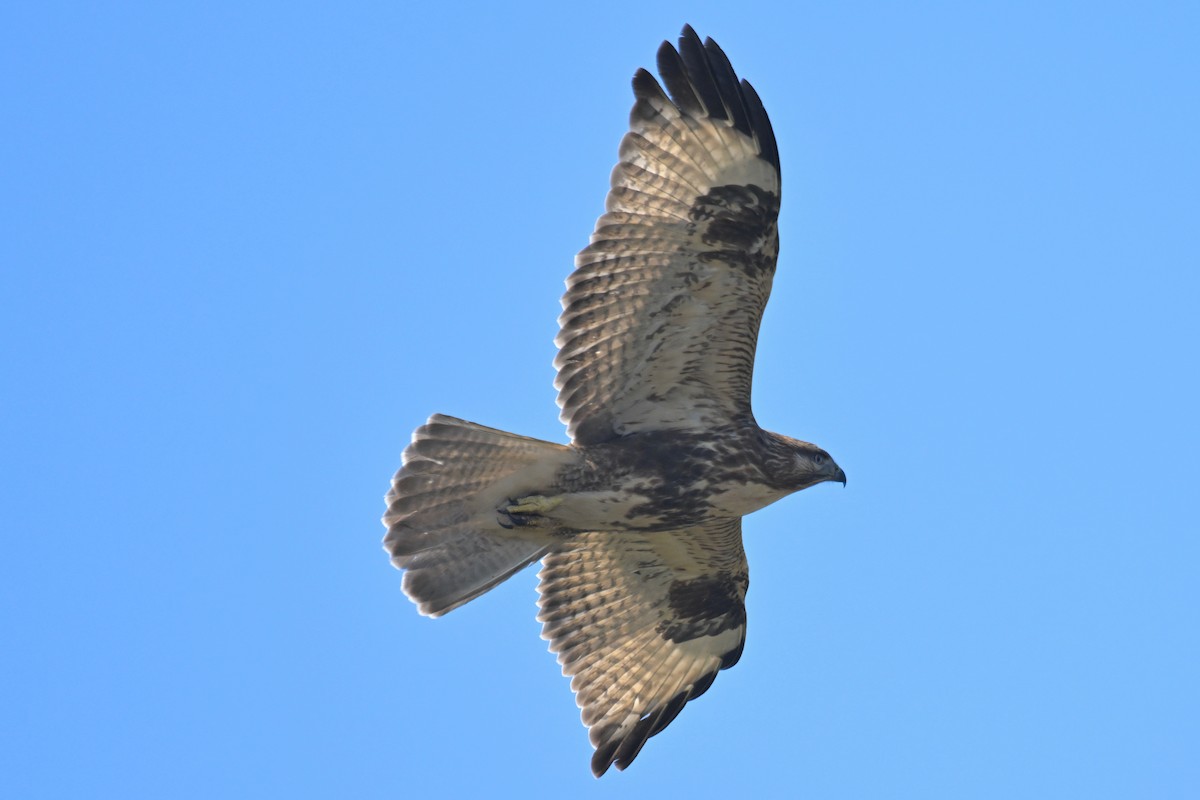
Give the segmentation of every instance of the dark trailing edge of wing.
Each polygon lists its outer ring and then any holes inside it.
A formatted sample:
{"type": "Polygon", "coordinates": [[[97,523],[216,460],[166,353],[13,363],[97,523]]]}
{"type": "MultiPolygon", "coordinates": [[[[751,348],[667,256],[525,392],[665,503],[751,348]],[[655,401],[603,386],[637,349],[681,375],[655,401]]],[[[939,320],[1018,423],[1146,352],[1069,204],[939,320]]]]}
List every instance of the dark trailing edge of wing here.
{"type": "Polygon", "coordinates": [[[757,139],[761,158],[780,171],[778,149],[771,124],[760,98],[748,81],[738,79],[728,59],[716,42],[709,38],[702,42],[690,25],[685,25],[681,34],[678,50],[665,40],[657,53],[657,66],[666,89],[666,95],[652,74],[642,68],[638,70],[632,83],[636,98],[647,100],[668,97],[685,114],[698,118],[708,117],[730,121],[736,129],[757,139]]]}

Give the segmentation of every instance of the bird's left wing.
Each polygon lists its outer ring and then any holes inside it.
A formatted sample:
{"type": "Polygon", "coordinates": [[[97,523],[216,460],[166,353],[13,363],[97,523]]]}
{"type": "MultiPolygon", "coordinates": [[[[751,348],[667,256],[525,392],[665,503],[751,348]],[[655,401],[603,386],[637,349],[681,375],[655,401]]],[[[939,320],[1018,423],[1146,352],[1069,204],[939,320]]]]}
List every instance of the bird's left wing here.
{"type": "Polygon", "coordinates": [[[770,292],[778,248],[777,220],[780,194],[779,161],[774,134],[759,97],[747,82],[739,81],[721,49],[710,39],[703,43],[689,26],[685,28],[677,50],[664,41],[657,62],[667,91],[645,70],[638,71],[633,83],[636,99],[603,215],[566,284],[556,362],[561,415],[575,444],[594,444],[639,431],[669,429],[709,429],[750,419],[751,381],[760,320],[770,292]]]}
{"type": "Polygon", "coordinates": [[[748,570],[741,539],[740,518],[709,521],[693,528],[648,534],[599,532],[579,534],[565,549],[547,556],[540,574],[539,603],[543,634],[568,676],[596,751],[591,762],[594,775],[600,776],[613,764],[622,770],[632,762],[648,738],[665,728],[688,702],[707,691],[718,671],[734,665],[741,655],[745,636],[745,595],[748,585],[748,570]]]}

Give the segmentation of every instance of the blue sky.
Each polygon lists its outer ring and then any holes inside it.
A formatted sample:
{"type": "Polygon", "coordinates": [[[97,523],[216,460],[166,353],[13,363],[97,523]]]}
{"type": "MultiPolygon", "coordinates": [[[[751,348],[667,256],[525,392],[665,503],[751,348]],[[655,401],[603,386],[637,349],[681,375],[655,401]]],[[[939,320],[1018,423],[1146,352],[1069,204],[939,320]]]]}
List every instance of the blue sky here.
{"type": "Polygon", "coordinates": [[[0,794],[13,797],[327,797],[609,795],[868,797],[1181,797],[1200,792],[1200,544],[1197,537],[1200,65],[1197,6],[1187,3],[616,3],[596,5],[214,4],[8,4],[0,14],[0,326],[3,330],[2,482],[7,557],[0,563],[0,794]],[[763,426],[822,444],[849,473],[849,487],[819,486],[751,516],[744,527],[752,577],[745,656],[647,747],[628,773],[591,778],[587,740],[566,682],[538,634],[532,571],[440,621],[419,618],[380,548],[382,498],[411,430],[434,411],[561,442],[550,368],[562,282],[598,215],[631,101],[629,79],[685,21],[715,38],[764,98],[778,137],[784,176],[781,261],[759,348],[754,403],[763,426]]]}

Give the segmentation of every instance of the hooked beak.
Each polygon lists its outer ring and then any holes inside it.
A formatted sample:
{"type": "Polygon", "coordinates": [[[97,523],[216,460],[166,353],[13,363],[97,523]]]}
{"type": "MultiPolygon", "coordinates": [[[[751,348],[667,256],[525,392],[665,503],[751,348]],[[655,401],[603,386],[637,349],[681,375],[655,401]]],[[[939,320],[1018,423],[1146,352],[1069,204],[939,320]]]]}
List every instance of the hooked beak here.
{"type": "Polygon", "coordinates": [[[847,478],[845,472],[839,467],[835,467],[829,479],[827,480],[841,482],[844,488],[847,485],[847,478]]]}

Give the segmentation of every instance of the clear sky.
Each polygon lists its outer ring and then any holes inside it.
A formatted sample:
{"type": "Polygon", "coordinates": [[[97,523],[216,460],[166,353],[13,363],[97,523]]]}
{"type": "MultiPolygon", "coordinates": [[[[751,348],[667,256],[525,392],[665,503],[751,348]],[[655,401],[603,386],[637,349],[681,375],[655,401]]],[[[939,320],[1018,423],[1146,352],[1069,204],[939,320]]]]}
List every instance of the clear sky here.
{"type": "Polygon", "coordinates": [[[616,0],[602,4],[8,3],[0,13],[0,286],[4,559],[0,560],[0,795],[12,798],[622,796],[869,798],[1200,797],[1200,573],[1198,371],[1200,284],[1200,7],[1193,3],[650,3],[616,0]],[[631,101],[629,79],[686,21],[717,40],[766,101],[783,161],[782,255],[759,349],[754,401],[762,425],[825,446],[848,472],[849,486],[820,485],[749,517],[744,527],[752,577],[746,654],[623,772],[592,779],[587,739],[566,682],[538,634],[533,571],[441,620],[420,619],[380,547],[382,498],[411,431],[434,411],[561,442],[550,367],[562,282],[599,213],[631,101]]]}

